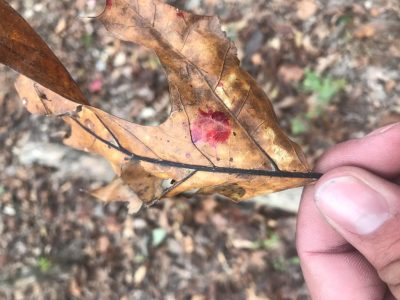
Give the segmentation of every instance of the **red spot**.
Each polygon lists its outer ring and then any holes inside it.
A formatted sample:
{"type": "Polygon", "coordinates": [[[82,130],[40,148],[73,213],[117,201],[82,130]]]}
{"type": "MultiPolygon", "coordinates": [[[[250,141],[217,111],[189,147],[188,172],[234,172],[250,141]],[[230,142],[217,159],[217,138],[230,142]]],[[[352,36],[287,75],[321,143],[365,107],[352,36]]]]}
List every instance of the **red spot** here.
{"type": "Polygon", "coordinates": [[[101,91],[103,86],[103,81],[100,79],[96,79],[90,83],[89,88],[90,92],[95,93],[97,93],[101,91]]]}
{"type": "Polygon", "coordinates": [[[106,0],[106,8],[111,9],[113,2],[112,1],[114,0],[106,0]]]}
{"type": "Polygon", "coordinates": [[[181,18],[185,19],[185,14],[183,12],[179,11],[177,11],[177,16],[181,18]]]}
{"type": "Polygon", "coordinates": [[[224,86],[223,82],[219,82],[217,86],[218,87],[224,87],[224,86]]]}
{"type": "Polygon", "coordinates": [[[198,142],[200,141],[208,143],[215,148],[219,143],[225,143],[229,138],[231,134],[232,130],[228,117],[225,113],[218,111],[215,112],[209,109],[207,113],[199,108],[199,115],[194,122],[191,130],[193,142],[198,142]]]}

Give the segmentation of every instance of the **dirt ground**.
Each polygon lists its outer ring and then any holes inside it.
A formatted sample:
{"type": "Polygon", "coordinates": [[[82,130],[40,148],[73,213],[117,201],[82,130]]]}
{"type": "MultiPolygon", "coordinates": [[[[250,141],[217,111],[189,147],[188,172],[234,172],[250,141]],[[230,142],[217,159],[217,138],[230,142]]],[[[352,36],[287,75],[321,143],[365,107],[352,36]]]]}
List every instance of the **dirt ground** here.
{"type": "MultiPolygon", "coordinates": [[[[13,87],[16,74],[4,67],[0,67],[0,197],[0,299],[252,299],[308,299],[308,292],[303,280],[295,247],[296,215],[251,202],[238,204],[216,197],[181,197],[165,200],[132,216],[124,204],[102,205],[83,191],[102,184],[112,177],[110,170],[100,159],[63,147],[62,138],[68,130],[60,120],[31,116],[22,106],[13,87]]],[[[249,71],[264,88],[272,100],[282,126],[303,148],[311,165],[329,147],[344,140],[361,137],[374,128],[400,120],[400,2],[396,0],[223,0],[168,1],[177,7],[201,14],[218,14],[229,37],[235,41],[244,68],[249,71]]],[[[103,0],[62,0],[56,1],[10,0],[12,4],[43,37],[75,78],[92,104],[123,118],[147,125],[155,125],[167,118],[169,110],[168,85],[157,59],[148,50],[115,40],[92,16],[101,10],[103,0]]]]}

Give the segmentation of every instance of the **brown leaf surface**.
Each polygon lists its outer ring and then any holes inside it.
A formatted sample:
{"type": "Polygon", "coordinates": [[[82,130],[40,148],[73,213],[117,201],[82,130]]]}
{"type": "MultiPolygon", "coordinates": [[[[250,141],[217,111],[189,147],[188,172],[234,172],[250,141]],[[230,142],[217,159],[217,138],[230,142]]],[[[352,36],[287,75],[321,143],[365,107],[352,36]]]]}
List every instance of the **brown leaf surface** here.
{"type": "Polygon", "coordinates": [[[297,17],[301,20],[306,20],[315,15],[315,14],[318,9],[318,7],[315,0],[301,0],[297,1],[297,17]]]}
{"type": "Polygon", "coordinates": [[[68,72],[44,41],[40,37],[22,17],[8,4],[4,0],[0,0],[0,63],[7,65],[13,69],[61,95],[78,103],[84,104],[88,103],[81,91],[68,72]]]}
{"type": "Polygon", "coordinates": [[[129,213],[137,213],[141,208],[143,203],[136,193],[132,189],[129,185],[124,182],[122,178],[117,178],[106,186],[92,191],[91,195],[104,202],[108,203],[116,201],[128,201],[128,207],[129,213]]]}
{"type": "Polygon", "coordinates": [[[311,182],[316,175],[310,173],[300,148],[281,131],[271,104],[265,94],[248,73],[241,69],[234,44],[222,32],[217,18],[195,15],[181,11],[160,1],[144,1],[109,0],[105,10],[99,17],[108,30],[122,40],[138,43],[154,50],[163,65],[169,82],[172,107],[170,118],[159,126],[153,127],[134,124],[87,105],[81,105],[81,101],[71,101],[50,90],[48,86],[39,84],[25,77],[20,77],[15,85],[28,110],[33,113],[60,116],[72,127],[72,133],[65,143],[73,147],[100,154],[109,160],[123,183],[119,181],[106,191],[115,190],[108,198],[119,198],[126,193],[125,187],[129,186],[143,201],[149,202],[162,197],[170,197],[186,191],[193,190],[203,193],[218,193],[236,200],[246,199],[258,195],[303,185],[311,182]],[[172,186],[166,188],[164,181],[172,182],[172,186]]]}

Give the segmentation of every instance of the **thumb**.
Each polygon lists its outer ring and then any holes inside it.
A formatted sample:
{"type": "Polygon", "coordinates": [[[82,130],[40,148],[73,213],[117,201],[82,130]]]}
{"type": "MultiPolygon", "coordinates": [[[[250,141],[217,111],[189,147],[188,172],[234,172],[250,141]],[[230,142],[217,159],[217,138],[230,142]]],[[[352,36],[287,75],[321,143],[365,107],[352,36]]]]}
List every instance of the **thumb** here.
{"type": "Polygon", "coordinates": [[[316,187],[315,197],[317,206],[327,221],[374,266],[382,280],[387,284],[395,297],[400,299],[400,186],[372,174],[362,169],[351,167],[342,167],[334,170],[325,175],[318,183],[316,187]]]}

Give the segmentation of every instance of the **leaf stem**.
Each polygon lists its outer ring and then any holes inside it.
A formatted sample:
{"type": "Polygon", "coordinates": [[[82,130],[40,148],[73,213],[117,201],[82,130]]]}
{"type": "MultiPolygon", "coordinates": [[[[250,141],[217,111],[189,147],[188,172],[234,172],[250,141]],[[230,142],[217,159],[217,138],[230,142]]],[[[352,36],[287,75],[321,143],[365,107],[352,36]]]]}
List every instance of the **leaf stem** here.
{"type": "Polygon", "coordinates": [[[321,178],[323,174],[312,172],[297,172],[276,170],[278,171],[270,170],[251,169],[233,168],[229,167],[207,166],[192,164],[181,163],[172,161],[156,159],[134,154],[122,146],[117,146],[99,136],[94,132],[88,128],[75,118],[71,117],[81,128],[106,145],[126,155],[127,155],[127,160],[140,161],[159,165],[161,166],[185,169],[197,171],[213,173],[234,174],[242,175],[259,176],[271,177],[301,179],[312,179],[317,180],[321,178]]]}

